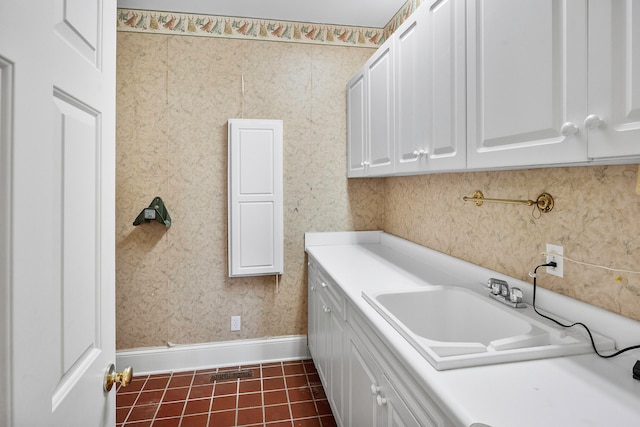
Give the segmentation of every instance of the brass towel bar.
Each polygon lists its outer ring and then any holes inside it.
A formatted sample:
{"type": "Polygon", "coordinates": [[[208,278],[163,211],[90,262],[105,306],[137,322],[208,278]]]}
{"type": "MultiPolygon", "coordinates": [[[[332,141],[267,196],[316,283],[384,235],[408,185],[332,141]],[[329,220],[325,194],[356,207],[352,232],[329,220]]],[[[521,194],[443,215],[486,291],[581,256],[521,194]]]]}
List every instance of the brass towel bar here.
{"type": "Polygon", "coordinates": [[[507,199],[485,198],[481,191],[478,190],[474,192],[472,197],[464,196],[463,201],[473,201],[478,206],[482,206],[483,202],[514,204],[523,204],[529,206],[536,206],[540,212],[546,213],[551,211],[554,206],[554,201],[552,196],[547,193],[543,193],[538,196],[536,200],[521,200],[507,199]]]}

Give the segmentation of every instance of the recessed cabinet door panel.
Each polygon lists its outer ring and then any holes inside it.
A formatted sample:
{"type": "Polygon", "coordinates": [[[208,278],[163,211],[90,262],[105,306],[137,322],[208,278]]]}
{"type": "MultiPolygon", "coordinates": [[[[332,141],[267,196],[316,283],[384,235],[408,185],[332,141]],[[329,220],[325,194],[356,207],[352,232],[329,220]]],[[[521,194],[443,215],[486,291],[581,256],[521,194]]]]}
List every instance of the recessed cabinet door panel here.
{"type": "Polygon", "coordinates": [[[585,116],[586,94],[586,0],[490,0],[468,1],[467,29],[468,121],[468,167],[473,168],[501,167],[586,161],[586,147],[579,128],[585,116]]]}
{"type": "Polygon", "coordinates": [[[393,72],[392,40],[388,40],[386,49],[384,45],[376,54],[367,66],[369,91],[367,100],[369,116],[367,121],[368,125],[369,152],[368,161],[369,175],[391,174],[394,170],[393,156],[394,150],[394,121],[393,72]]]}
{"type": "Polygon", "coordinates": [[[426,31],[425,44],[428,61],[426,79],[428,83],[426,96],[428,100],[426,118],[427,122],[428,162],[428,170],[434,171],[464,169],[466,165],[466,113],[465,30],[465,0],[435,0],[426,11],[426,31]]]}
{"type": "MultiPolygon", "coordinates": [[[[381,404],[386,407],[384,425],[388,427],[419,427],[421,425],[416,419],[398,393],[393,387],[389,381],[386,375],[383,375],[381,388],[382,392],[381,404]]],[[[434,422],[429,422],[425,427],[438,427],[438,425],[434,422]]]]}
{"type": "Polygon", "coordinates": [[[229,212],[228,217],[229,277],[260,275],[282,274],[283,268],[283,122],[278,120],[229,119],[229,178],[228,186],[229,212]]]}
{"type": "Polygon", "coordinates": [[[379,408],[376,402],[376,393],[372,393],[376,388],[380,386],[378,379],[381,374],[381,370],[358,339],[352,334],[348,334],[347,353],[348,372],[346,376],[348,381],[346,393],[347,403],[347,418],[345,421],[345,426],[365,426],[380,427],[383,422],[379,408]]]}
{"type": "Polygon", "coordinates": [[[589,157],[595,158],[640,155],[640,3],[636,0],[590,0],[589,5],[589,107],[587,115],[604,121],[600,124],[596,121],[587,129],[589,144],[589,157]]]}
{"type": "Polygon", "coordinates": [[[333,406],[333,414],[339,425],[344,425],[343,421],[344,411],[344,362],[345,358],[344,345],[344,323],[339,315],[333,309],[329,317],[330,327],[329,345],[330,351],[328,356],[330,369],[328,375],[329,389],[327,393],[333,406]]]}
{"type": "Polygon", "coordinates": [[[347,84],[347,131],[348,163],[348,177],[358,177],[365,176],[366,172],[365,162],[366,150],[366,96],[365,77],[364,72],[360,72],[347,84]]]}
{"type": "Polygon", "coordinates": [[[425,138],[426,120],[427,81],[424,77],[426,70],[426,59],[422,34],[425,30],[424,8],[420,8],[395,31],[394,57],[396,81],[395,93],[396,111],[396,172],[416,172],[425,168],[427,147],[425,138]]]}

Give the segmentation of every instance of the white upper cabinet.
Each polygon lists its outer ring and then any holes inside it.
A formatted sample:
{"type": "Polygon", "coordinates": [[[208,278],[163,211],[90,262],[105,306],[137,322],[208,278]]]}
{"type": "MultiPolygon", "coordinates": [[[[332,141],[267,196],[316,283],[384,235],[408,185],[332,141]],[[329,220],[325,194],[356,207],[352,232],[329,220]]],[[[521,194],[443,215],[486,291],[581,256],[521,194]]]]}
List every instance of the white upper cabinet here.
{"type": "Polygon", "coordinates": [[[589,5],[589,70],[587,126],[589,158],[601,158],[640,155],[640,3],[636,0],[590,0],[589,5]]]}
{"type": "Polygon", "coordinates": [[[465,13],[465,0],[432,0],[417,9],[394,33],[396,132],[395,172],[405,174],[457,170],[463,170],[466,166],[466,126],[465,13]]]}
{"type": "Polygon", "coordinates": [[[389,175],[394,172],[394,76],[392,46],[392,39],[386,41],[367,62],[363,68],[353,77],[347,85],[347,109],[348,177],[355,177],[389,175]]]}
{"type": "Polygon", "coordinates": [[[367,175],[367,169],[365,163],[366,148],[367,144],[366,127],[366,97],[365,74],[363,69],[351,79],[347,85],[347,150],[348,172],[348,177],[362,177],[367,175]]]}
{"type": "Polygon", "coordinates": [[[376,176],[484,169],[505,169],[559,165],[633,162],[640,156],[640,1],[626,0],[427,0],[395,32],[348,85],[349,176],[376,176]]]}
{"type": "Polygon", "coordinates": [[[369,151],[368,161],[369,175],[380,175],[394,173],[394,77],[392,45],[394,40],[389,38],[366,64],[365,68],[368,78],[366,82],[368,86],[367,98],[369,151]]]}
{"type": "Polygon", "coordinates": [[[396,172],[401,173],[419,172],[426,169],[428,158],[427,154],[428,150],[426,133],[427,103],[426,93],[427,87],[426,71],[428,60],[425,50],[425,7],[419,9],[406,20],[394,33],[395,87],[396,122],[395,134],[396,148],[396,172]]]}
{"type": "Polygon", "coordinates": [[[465,0],[431,0],[429,4],[424,4],[418,11],[424,13],[425,45],[422,53],[427,59],[426,74],[421,78],[426,82],[424,91],[415,92],[414,96],[423,97],[427,100],[426,115],[426,134],[428,157],[427,171],[440,171],[463,170],[466,166],[466,104],[465,33],[465,0]]]}
{"type": "Polygon", "coordinates": [[[474,0],[467,3],[467,79],[468,84],[467,113],[467,167],[473,168],[516,167],[521,166],[581,162],[587,161],[586,144],[581,127],[586,116],[587,12],[586,0],[474,0]]]}

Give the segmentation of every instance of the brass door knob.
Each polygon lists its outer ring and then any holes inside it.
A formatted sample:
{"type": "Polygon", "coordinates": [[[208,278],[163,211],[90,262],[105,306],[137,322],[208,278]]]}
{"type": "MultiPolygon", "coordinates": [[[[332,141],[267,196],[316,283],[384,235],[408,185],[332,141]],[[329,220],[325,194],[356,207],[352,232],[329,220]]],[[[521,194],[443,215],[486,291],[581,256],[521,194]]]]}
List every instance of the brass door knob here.
{"type": "Polygon", "coordinates": [[[133,375],[133,370],[131,366],[127,367],[121,372],[116,372],[114,364],[110,364],[105,375],[104,384],[104,391],[106,392],[110,391],[115,383],[120,383],[124,388],[131,382],[133,375]]]}

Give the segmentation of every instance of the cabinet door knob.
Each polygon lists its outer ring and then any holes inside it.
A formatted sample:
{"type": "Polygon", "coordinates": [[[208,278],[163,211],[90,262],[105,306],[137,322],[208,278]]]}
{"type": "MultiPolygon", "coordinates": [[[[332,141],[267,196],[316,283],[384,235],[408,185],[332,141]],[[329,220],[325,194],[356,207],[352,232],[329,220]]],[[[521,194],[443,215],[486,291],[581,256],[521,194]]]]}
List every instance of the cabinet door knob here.
{"type": "Polygon", "coordinates": [[[324,282],[321,283],[322,288],[326,288],[328,285],[324,282]]]}
{"type": "Polygon", "coordinates": [[[379,394],[378,394],[376,398],[377,405],[381,407],[387,404],[387,399],[383,397],[379,394]]]}
{"type": "Polygon", "coordinates": [[[379,394],[381,390],[380,386],[379,386],[375,384],[371,384],[370,389],[372,395],[375,396],[379,394]]]}
{"type": "Polygon", "coordinates": [[[324,305],[323,307],[323,311],[326,313],[330,313],[331,311],[331,310],[328,306],[324,305]]]}
{"type": "Polygon", "coordinates": [[[316,289],[316,287],[315,286],[311,286],[311,291],[315,291],[316,289]]]}
{"type": "Polygon", "coordinates": [[[577,126],[572,122],[567,122],[562,125],[561,130],[561,134],[566,137],[573,134],[577,134],[579,130],[577,126]]]}
{"type": "Polygon", "coordinates": [[[593,130],[601,127],[604,125],[604,121],[596,114],[592,114],[588,116],[587,116],[584,122],[585,128],[589,130],[593,130]]]}

